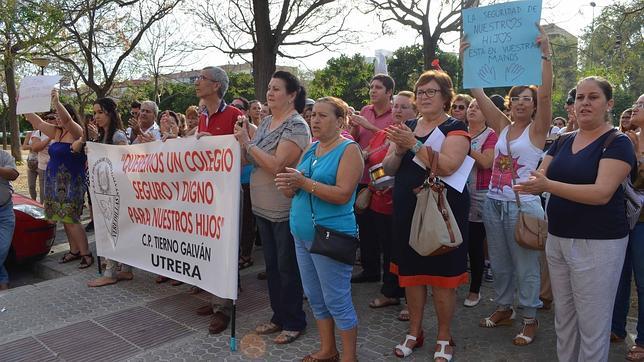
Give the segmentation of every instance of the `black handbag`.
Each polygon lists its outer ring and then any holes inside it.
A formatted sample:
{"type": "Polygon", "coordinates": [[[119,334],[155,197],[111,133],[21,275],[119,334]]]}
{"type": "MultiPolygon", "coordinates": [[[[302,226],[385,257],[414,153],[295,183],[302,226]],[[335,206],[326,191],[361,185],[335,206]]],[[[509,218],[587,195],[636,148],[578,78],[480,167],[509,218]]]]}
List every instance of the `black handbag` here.
{"type": "MultiPolygon", "coordinates": [[[[316,224],[315,221],[315,215],[312,202],[312,196],[309,192],[309,200],[311,209],[312,221],[315,229],[315,233],[313,242],[309,252],[316,254],[323,255],[345,264],[352,265],[355,263],[356,252],[359,242],[359,238],[316,224]]],[[[311,168],[311,164],[309,164],[309,177],[312,177],[311,168]]]]}

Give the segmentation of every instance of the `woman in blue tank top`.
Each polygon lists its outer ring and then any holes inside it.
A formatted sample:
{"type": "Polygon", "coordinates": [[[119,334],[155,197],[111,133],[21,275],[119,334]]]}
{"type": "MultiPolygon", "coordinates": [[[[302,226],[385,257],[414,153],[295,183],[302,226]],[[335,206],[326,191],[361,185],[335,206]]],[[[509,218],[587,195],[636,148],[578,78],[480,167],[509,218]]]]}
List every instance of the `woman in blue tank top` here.
{"type": "Polygon", "coordinates": [[[325,256],[309,252],[314,239],[315,232],[311,214],[315,214],[315,224],[357,237],[357,226],[353,209],[357,184],[361,177],[364,166],[361,152],[358,145],[340,135],[341,129],[347,118],[347,106],[341,99],[326,96],[315,103],[311,117],[311,127],[312,135],[319,140],[312,144],[304,153],[296,169],[287,168],[285,173],[278,174],[276,180],[277,188],[287,196],[293,198],[290,216],[290,227],[295,241],[296,255],[304,289],[313,310],[320,336],[321,343],[320,350],[305,357],[303,361],[326,360],[338,360],[334,331],[336,325],[339,330],[343,346],[343,360],[356,361],[357,317],[351,298],[351,283],[352,265],[345,264],[325,256]]]}

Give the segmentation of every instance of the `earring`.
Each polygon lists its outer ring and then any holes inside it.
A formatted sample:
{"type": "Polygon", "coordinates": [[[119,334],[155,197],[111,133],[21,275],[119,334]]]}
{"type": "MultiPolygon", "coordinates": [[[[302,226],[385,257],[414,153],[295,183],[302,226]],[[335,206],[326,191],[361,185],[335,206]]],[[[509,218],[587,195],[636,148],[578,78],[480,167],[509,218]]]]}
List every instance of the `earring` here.
{"type": "Polygon", "coordinates": [[[292,104],[292,101],[290,100],[289,99],[288,104],[292,104]]]}

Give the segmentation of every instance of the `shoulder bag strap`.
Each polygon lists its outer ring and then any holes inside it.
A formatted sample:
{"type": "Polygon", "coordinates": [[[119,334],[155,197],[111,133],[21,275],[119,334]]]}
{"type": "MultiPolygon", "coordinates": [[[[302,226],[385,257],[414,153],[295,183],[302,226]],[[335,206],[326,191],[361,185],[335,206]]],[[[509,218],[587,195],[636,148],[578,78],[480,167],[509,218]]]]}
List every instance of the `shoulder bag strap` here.
{"type": "MultiPolygon", "coordinates": [[[[510,159],[509,161],[512,178],[512,185],[514,186],[516,183],[516,179],[514,167],[513,160],[510,148],[510,136],[511,126],[513,125],[509,124],[507,128],[506,137],[506,145],[508,156],[510,159]]],[[[521,205],[520,198],[517,192],[512,188],[515,195],[515,199],[518,207],[521,212],[521,205]]]]}

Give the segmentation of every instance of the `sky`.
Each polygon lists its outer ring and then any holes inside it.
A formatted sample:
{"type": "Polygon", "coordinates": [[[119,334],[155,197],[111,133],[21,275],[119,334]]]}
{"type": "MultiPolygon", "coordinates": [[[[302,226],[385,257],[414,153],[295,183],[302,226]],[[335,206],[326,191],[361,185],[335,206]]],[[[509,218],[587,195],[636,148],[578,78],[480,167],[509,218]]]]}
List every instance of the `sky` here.
{"type": "MultiPolygon", "coordinates": [[[[278,64],[297,66],[305,70],[313,70],[323,68],[328,59],[344,54],[352,55],[358,53],[368,57],[373,57],[377,49],[383,49],[391,51],[403,46],[418,44],[422,41],[413,29],[391,22],[389,25],[393,33],[392,35],[376,37],[372,39],[362,41],[361,44],[340,46],[337,52],[327,51],[301,61],[285,60],[278,59],[278,64]]],[[[591,25],[593,17],[593,7],[590,5],[591,1],[581,0],[543,0],[542,13],[542,24],[555,24],[576,36],[580,36],[585,28],[591,25]]],[[[242,63],[241,59],[231,59],[215,50],[210,50],[202,53],[203,60],[190,67],[196,69],[214,63],[220,64],[233,63],[242,63]]],[[[360,14],[355,14],[354,20],[357,28],[379,30],[381,25],[373,26],[379,22],[372,16],[360,14]]],[[[443,38],[449,44],[440,46],[442,50],[456,52],[458,47],[458,33],[452,33],[443,38]]],[[[595,0],[594,14],[596,18],[605,6],[612,4],[616,0],[595,0]]],[[[481,0],[483,4],[489,3],[489,0],[481,0]]],[[[501,0],[496,3],[508,2],[501,0]]]]}

